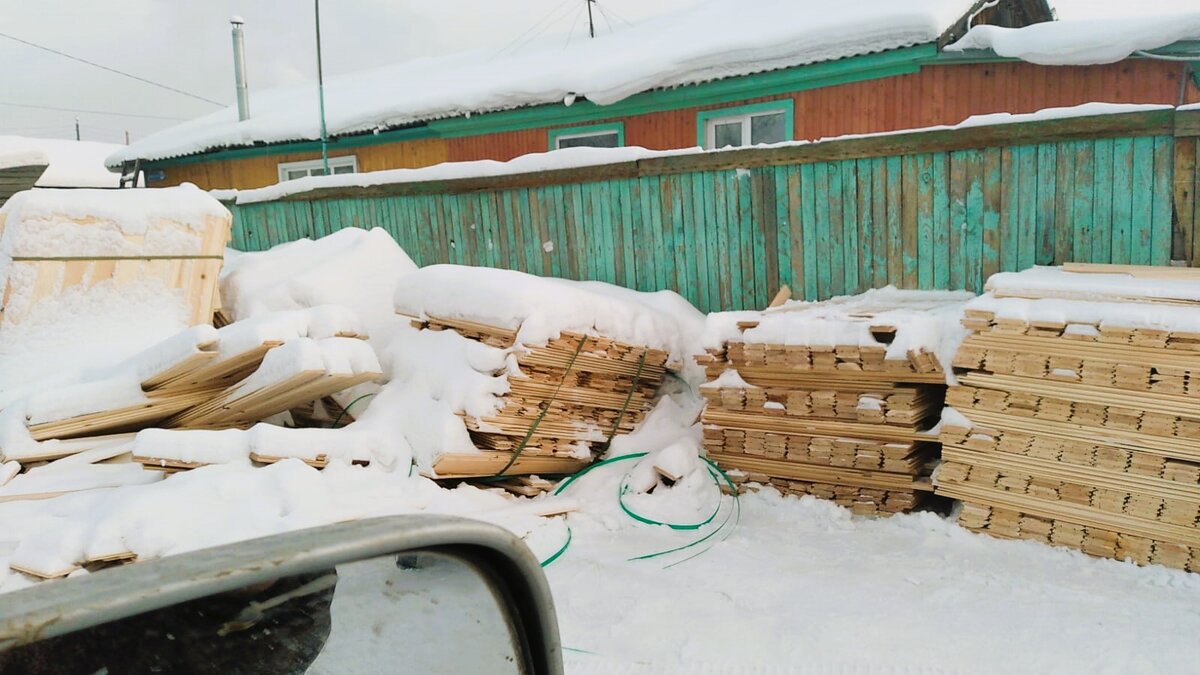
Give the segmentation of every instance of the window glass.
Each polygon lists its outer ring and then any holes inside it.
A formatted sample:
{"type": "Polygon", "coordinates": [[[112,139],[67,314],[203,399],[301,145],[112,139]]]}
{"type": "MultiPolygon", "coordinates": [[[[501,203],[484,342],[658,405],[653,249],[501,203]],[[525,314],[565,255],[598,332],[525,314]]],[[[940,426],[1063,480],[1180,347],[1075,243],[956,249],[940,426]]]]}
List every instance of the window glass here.
{"type": "Polygon", "coordinates": [[[292,170],[287,170],[286,177],[287,180],[292,180],[310,175],[307,169],[290,169],[292,170]]]}
{"type": "Polygon", "coordinates": [[[730,122],[719,122],[714,124],[714,147],[719,148],[730,146],[739,146],[743,145],[742,138],[742,124],[739,120],[730,122]]]}
{"type": "Polygon", "coordinates": [[[617,132],[606,132],[597,134],[566,137],[559,137],[557,140],[557,148],[582,147],[599,147],[612,148],[619,147],[619,140],[617,132]]]}
{"type": "Polygon", "coordinates": [[[343,165],[339,166],[332,166],[332,173],[337,174],[345,174],[354,173],[354,167],[350,165],[343,165]]]}
{"type": "Polygon", "coordinates": [[[785,114],[781,112],[751,116],[751,144],[776,143],[787,140],[785,114]]]}

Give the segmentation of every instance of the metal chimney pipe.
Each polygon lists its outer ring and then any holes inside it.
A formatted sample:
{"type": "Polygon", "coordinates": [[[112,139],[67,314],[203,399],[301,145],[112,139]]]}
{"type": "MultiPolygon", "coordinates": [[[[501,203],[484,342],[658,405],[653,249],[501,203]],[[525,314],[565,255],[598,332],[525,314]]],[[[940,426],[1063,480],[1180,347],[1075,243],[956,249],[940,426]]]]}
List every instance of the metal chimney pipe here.
{"type": "Polygon", "coordinates": [[[245,21],[239,16],[233,16],[230,20],[232,27],[232,38],[238,112],[239,121],[244,121],[250,117],[247,75],[246,69],[243,26],[245,21]]]}

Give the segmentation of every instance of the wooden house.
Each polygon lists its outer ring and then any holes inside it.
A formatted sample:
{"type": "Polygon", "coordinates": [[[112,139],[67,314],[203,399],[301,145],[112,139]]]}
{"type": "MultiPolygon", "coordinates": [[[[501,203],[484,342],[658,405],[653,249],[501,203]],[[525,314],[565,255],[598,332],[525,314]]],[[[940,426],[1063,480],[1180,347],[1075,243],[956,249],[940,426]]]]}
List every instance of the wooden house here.
{"type": "MultiPolygon", "coordinates": [[[[691,10],[548,53],[533,52],[494,58],[467,55],[426,60],[335,79],[326,84],[329,131],[327,149],[331,173],[363,172],[475,160],[497,160],[573,146],[639,146],[652,149],[734,146],[825,138],[959,123],[969,116],[1000,112],[1020,113],[1093,102],[1177,105],[1200,101],[1200,68],[1188,57],[1200,53],[1200,41],[1175,42],[1100,65],[1044,65],[990,51],[947,49],[972,28],[987,25],[1026,29],[1055,19],[1048,0],[858,0],[828,16],[804,17],[799,9],[813,3],[773,3],[780,14],[724,40],[687,39],[714,16],[691,10]],[[594,72],[599,61],[613,73],[594,72]]],[[[203,188],[253,188],[324,172],[314,86],[254,96],[253,116],[240,122],[233,108],[146,137],[108,158],[110,167],[143,172],[151,187],[191,182],[203,188]]],[[[750,17],[756,0],[735,7],[750,17]]]]}

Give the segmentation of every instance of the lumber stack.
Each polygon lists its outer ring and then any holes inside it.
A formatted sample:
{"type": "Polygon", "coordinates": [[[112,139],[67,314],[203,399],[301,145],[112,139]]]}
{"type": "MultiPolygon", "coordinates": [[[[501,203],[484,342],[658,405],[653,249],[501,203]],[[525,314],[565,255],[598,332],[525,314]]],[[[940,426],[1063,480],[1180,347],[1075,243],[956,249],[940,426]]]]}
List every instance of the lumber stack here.
{"type": "Polygon", "coordinates": [[[128,190],[32,190],[15,195],[0,214],[0,230],[7,273],[0,281],[0,328],[24,321],[45,301],[69,294],[91,294],[98,288],[107,288],[109,292],[139,286],[142,291],[168,294],[174,301],[182,301],[182,310],[191,325],[210,323],[219,304],[218,281],[226,245],[231,237],[231,215],[216,200],[190,185],[176,188],[128,190]]]}
{"type": "Polygon", "coordinates": [[[590,462],[594,451],[616,434],[630,433],[652,408],[654,395],[668,371],[668,354],[662,350],[627,344],[605,337],[564,331],[541,346],[517,343],[517,330],[460,319],[429,317],[411,320],[415,328],[436,331],[452,330],[462,336],[497,349],[511,350],[520,371],[507,373],[509,391],[503,395],[497,413],[479,418],[463,415],[472,440],[481,454],[444,454],[433,467],[438,477],[470,477],[494,475],[507,467],[506,474],[574,472],[590,462]]]}
{"type": "MultiPolygon", "coordinates": [[[[345,317],[324,336],[304,324],[309,309],[215,329],[198,326],[148,349],[116,367],[106,377],[37,393],[5,410],[6,415],[21,414],[26,434],[0,445],[0,459],[18,462],[24,470],[106,448],[122,448],[115,456],[96,458],[103,462],[131,452],[134,432],[145,429],[247,429],[256,423],[382,376],[378,362],[356,326],[357,320],[345,317]]],[[[162,468],[167,457],[143,456],[133,458],[144,465],[162,468]]],[[[326,314],[318,317],[321,324],[331,318],[326,314]]]]}
{"type": "Polygon", "coordinates": [[[965,527],[1003,538],[1020,538],[1079,549],[1091,555],[1200,571],[1200,350],[1200,303],[1193,299],[1200,290],[1200,272],[1152,268],[1088,266],[1075,272],[1039,270],[990,280],[989,294],[968,306],[962,323],[973,331],[954,358],[959,383],[948,391],[947,401],[963,418],[942,426],[943,462],[936,475],[936,492],[965,502],[958,521],[965,527]]]}
{"type": "Polygon", "coordinates": [[[928,463],[937,457],[938,443],[927,431],[936,424],[943,405],[946,375],[930,346],[917,345],[899,352],[891,347],[907,322],[936,330],[939,320],[931,319],[929,309],[961,304],[964,299],[953,294],[924,295],[919,292],[875,292],[829,305],[784,305],[753,318],[739,317],[737,327],[741,335],[695,358],[706,370],[708,382],[700,388],[707,404],[702,416],[707,455],[723,467],[744,473],[746,480],[773,485],[785,493],[806,494],[833,500],[864,516],[908,511],[919,505],[925,492],[924,476],[928,463]],[[787,322],[813,329],[826,324],[829,329],[796,333],[779,324],[787,322]]]}

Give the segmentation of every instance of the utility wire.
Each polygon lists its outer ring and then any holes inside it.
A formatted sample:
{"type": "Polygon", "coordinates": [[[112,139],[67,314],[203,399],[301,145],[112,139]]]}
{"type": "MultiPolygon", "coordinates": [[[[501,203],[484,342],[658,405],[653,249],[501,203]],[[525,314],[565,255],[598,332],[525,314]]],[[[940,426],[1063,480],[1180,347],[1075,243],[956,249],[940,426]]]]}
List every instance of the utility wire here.
{"type": "MultiPolygon", "coordinates": [[[[633,23],[626,19],[613,8],[609,7],[607,10],[608,14],[610,14],[628,26],[633,27],[633,23]]],[[[596,5],[599,9],[601,6],[599,2],[595,2],[596,5]]]]}
{"type": "Polygon", "coordinates": [[[565,51],[569,45],[573,36],[573,32],[581,16],[585,10],[585,7],[580,7],[576,13],[567,34],[563,49],[565,51]]]}
{"type": "Polygon", "coordinates": [[[139,118],[179,121],[184,121],[189,118],[141,114],[126,113],[107,111],[48,106],[8,102],[0,101],[0,106],[6,106],[35,109],[69,112],[139,118]]]}
{"type": "Polygon", "coordinates": [[[575,0],[562,0],[562,2],[542,17],[511,42],[492,56],[492,60],[520,43],[524,44],[533,39],[546,30],[551,25],[566,15],[556,16],[552,20],[551,17],[562,13],[563,8],[569,9],[575,0]],[[551,20],[543,26],[535,33],[529,34],[549,19],[551,20]],[[528,34],[529,38],[523,41],[528,34]]]}
{"type": "Polygon", "coordinates": [[[0,36],[41,50],[45,51],[79,62],[132,79],[221,107],[226,107],[226,104],[192,93],[164,84],[106,66],[48,47],[13,36],[6,33],[0,32],[0,36]]]}

